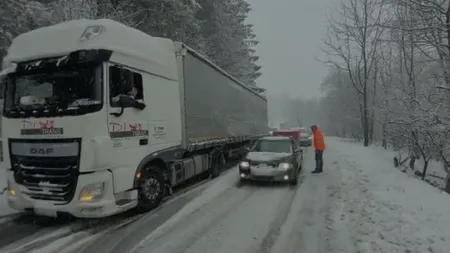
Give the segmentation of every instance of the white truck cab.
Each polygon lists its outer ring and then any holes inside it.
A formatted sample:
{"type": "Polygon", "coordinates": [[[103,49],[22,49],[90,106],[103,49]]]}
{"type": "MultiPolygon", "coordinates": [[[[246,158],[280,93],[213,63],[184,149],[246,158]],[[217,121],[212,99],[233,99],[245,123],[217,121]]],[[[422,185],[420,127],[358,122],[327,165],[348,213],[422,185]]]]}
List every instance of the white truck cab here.
{"type": "Polygon", "coordinates": [[[38,29],[18,36],[13,42],[4,61],[5,70],[1,79],[6,88],[2,121],[4,159],[7,169],[8,204],[14,209],[32,211],[40,215],[54,216],[60,213],[68,213],[78,217],[105,217],[136,207],[146,211],[158,206],[174,187],[200,174],[208,173],[213,177],[220,175],[220,165],[233,155],[242,155],[250,142],[267,133],[267,99],[254,90],[243,84],[186,45],[163,38],[156,38],[111,20],[76,20],[38,29]]]}
{"type": "MultiPolygon", "coordinates": [[[[7,180],[10,206],[18,210],[32,210],[39,214],[50,216],[63,212],[79,217],[98,217],[107,216],[138,206],[138,195],[135,185],[140,173],[137,169],[147,155],[181,145],[181,113],[177,66],[173,41],[162,38],[154,38],[134,29],[110,20],[77,20],[35,30],[18,36],[13,42],[5,59],[5,65],[10,66],[3,79],[6,87],[2,127],[4,139],[3,146],[5,161],[8,165],[7,180]],[[152,86],[143,88],[144,82],[152,86]]],[[[162,191],[149,182],[149,191],[162,191]]]]}

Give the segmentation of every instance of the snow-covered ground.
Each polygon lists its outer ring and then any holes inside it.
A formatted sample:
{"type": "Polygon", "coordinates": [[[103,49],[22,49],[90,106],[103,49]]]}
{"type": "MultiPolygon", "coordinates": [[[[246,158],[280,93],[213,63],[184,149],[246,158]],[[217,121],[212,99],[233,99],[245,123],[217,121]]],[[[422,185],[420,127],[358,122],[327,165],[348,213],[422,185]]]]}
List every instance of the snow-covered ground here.
{"type": "Polygon", "coordinates": [[[335,138],[327,138],[333,151],[339,158],[335,164],[335,169],[340,172],[343,177],[340,193],[344,193],[341,199],[344,204],[347,218],[350,222],[353,236],[360,245],[371,250],[366,252],[427,252],[440,253],[449,252],[450,246],[450,195],[441,191],[426,183],[404,174],[393,167],[392,156],[388,160],[387,151],[372,147],[365,148],[357,143],[352,143],[335,138]]]}
{"type": "Polygon", "coordinates": [[[330,137],[326,139],[329,147],[325,154],[325,173],[321,175],[312,175],[308,173],[313,167],[313,155],[310,149],[307,155],[304,182],[295,190],[284,187],[245,186],[240,188],[231,187],[236,180],[236,176],[231,173],[222,178],[223,190],[215,190],[194,200],[171,219],[148,236],[135,248],[135,252],[185,253],[216,252],[265,252],[269,253],[306,252],[422,252],[445,253],[450,249],[450,196],[393,168],[391,160],[386,160],[384,154],[372,148],[365,148],[357,143],[351,143],[330,137]]]}
{"type": "MultiPolygon", "coordinates": [[[[430,160],[427,168],[427,172],[425,177],[425,181],[434,186],[440,189],[444,189],[445,185],[445,180],[447,175],[443,168],[442,162],[434,160],[430,160]]],[[[413,170],[409,169],[409,160],[403,164],[404,165],[398,168],[403,172],[413,177],[420,179],[420,176],[415,175],[415,171],[422,172],[423,168],[423,160],[416,160],[415,165],[415,169],[413,170]]],[[[399,152],[394,151],[390,150],[391,149],[386,150],[379,146],[372,148],[381,154],[384,154],[387,160],[389,160],[392,165],[394,156],[399,158],[399,152]]],[[[405,159],[407,156],[407,152],[401,152],[402,159],[405,159]]]]}
{"type": "MultiPolygon", "coordinates": [[[[309,174],[314,167],[314,151],[310,149],[305,153],[306,159],[300,185],[296,188],[280,185],[237,185],[237,170],[232,169],[213,181],[192,192],[190,198],[182,197],[174,200],[159,211],[120,229],[100,234],[82,241],[82,250],[76,248],[72,241],[72,249],[63,252],[72,252],[119,253],[123,252],[138,253],[152,252],[165,253],[234,253],[238,252],[259,253],[293,253],[298,252],[315,253],[319,252],[328,253],[391,253],[395,252],[424,253],[448,253],[450,248],[450,195],[442,192],[428,184],[409,176],[395,168],[382,149],[367,147],[338,138],[326,137],[327,149],[324,155],[325,161],[325,173],[318,175],[309,174]]],[[[57,251],[35,251],[40,253],[55,252],[62,253],[60,244],[57,251]]],[[[63,239],[54,243],[63,243],[63,239]]]]}
{"type": "MultiPolygon", "coordinates": [[[[431,159],[429,162],[425,179],[425,181],[434,186],[442,190],[445,186],[445,180],[447,175],[443,168],[442,162],[431,159]]],[[[380,158],[384,157],[385,161],[387,161],[392,165],[394,164],[393,159],[395,157],[399,157],[401,154],[401,161],[408,157],[408,153],[407,150],[395,151],[390,147],[386,149],[382,148],[381,145],[376,145],[371,146],[371,150],[380,155],[380,158]]],[[[421,179],[419,175],[415,175],[415,171],[422,172],[423,168],[423,160],[418,159],[415,163],[415,169],[413,170],[409,169],[409,159],[401,166],[398,169],[407,174],[418,179],[421,179]]],[[[356,140],[346,139],[341,139],[347,142],[356,143],[356,140]]]]}

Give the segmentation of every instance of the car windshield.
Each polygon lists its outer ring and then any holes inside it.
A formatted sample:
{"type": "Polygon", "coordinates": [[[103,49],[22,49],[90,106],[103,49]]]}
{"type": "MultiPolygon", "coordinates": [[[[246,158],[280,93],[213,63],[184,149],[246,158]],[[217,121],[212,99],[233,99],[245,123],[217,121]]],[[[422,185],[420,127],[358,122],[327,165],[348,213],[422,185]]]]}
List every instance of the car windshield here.
{"type": "Polygon", "coordinates": [[[311,135],[312,134],[310,130],[306,129],[300,129],[299,131],[301,135],[311,135]]]}
{"type": "Polygon", "coordinates": [[[52,116],[52,114],[76,114],[93,112],[99,110],[102,104],[102,65],[92,66],[66,69],[62,69],[52,72],[47,71],[18,74],[9,74],[5,79],[6,89],[4,107],[4,113],[6,117],[26,117],[30,116],[39,117],[52,116]]]}
{"type": "Polygon", "coordinates": [[[290,141],[288,140],[260,140],[255,143],[255,144],[252,150],[252,152],[262,152],[281,153],[291,153],[292,151],[292,146],[290,141]]]}

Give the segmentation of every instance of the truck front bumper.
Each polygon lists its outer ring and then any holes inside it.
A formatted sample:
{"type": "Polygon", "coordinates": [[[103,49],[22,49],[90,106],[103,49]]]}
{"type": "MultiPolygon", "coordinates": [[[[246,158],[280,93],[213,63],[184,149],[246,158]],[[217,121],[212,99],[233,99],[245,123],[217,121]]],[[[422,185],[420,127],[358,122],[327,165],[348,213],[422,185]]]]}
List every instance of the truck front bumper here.
{"type": "Polygon", "coordinates": [[[31,199],[25,192],[28,190],[23,186],[15,183],[13,172],[7,170],[7,179],[9,188],[14,192],[13,196],[9,192],[8,201],[8,205],[12,208],[19,211],[32,211],[39,215],[48,216],[57,216],[58,213],[66,213],[79,218],[98,218],[110,216],[133,208],[137,206],[137,190],[126,192],[128,199],[133,199],[128,204],[119,206],[116,203],[117,194],[114,194],[112,174],[108,171],[102,171],[89,174],[83,174],[79,175],[75,193],[72,200],[68,203],[64,204],[58,204],[58,202],[45,200],[31,199]],[[85,186],[104,181],[105,185],[103,192],[102,197],[94,201],[86,202],[79,201],[80,193],[85,186]]]}

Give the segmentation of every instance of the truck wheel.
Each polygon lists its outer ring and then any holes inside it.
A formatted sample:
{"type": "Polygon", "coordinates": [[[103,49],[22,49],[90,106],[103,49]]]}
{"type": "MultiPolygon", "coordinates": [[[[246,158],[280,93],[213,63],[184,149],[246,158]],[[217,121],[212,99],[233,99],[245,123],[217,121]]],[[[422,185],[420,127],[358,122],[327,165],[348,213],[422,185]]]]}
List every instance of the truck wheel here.
{"type": "Polygon", "coordinates": [[[141,211],[146,212],[151,210],[159,206],[163,199],[165,195],[165,183],[164,176],[161,169],[157,165],[153,165],[148,168],[148,170],[142,173],[142,177],[139,182],[138,195],[138,209],[141,211]]]}

